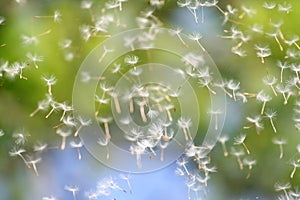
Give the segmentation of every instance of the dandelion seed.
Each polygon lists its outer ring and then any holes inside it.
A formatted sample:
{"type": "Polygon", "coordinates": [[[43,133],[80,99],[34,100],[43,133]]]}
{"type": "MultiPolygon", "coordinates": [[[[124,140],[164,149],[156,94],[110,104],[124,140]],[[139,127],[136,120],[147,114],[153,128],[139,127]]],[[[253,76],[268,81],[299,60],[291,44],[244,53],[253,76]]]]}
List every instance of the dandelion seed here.
{"type": "Polygon", "coordinates": [[[31,62],[32,62],[37,70],[39,67],[37,63],[38,63],[43,61],[43,57],[41,56],[39,56],[36,54],[27,53],[26,55],[27,57],[30,61],[31,62]]]}
{"type": "Polygon", "coordinates": [[[241,57],[246,57],[247,55],[246,51],[240,48],[232,48],[232,52],[237,55],[241,57]]]}
{"type": "Polygon", "coordinates": [[[2,16],[0,16],[0,25],[4,25],[4,23],[6,20],[6,18],[2,16]]]}
{"type": "Polygon", "coordinates": [[[120,7],[120,9],[121,11],[120,2],[117,0],[113,1],[111,1],[106,3],[105,6],[107,9],[112,9],[120,7]]]}
{"type": "Polygon", "coordinates": [[[81,77],[81,81],[84,83],[87,83],[91,81],[91,80],[95,80],[99,81],[100,79],[100,81],[105,80],[105,77],[92,77],[89,72],[85,71],[84,71],[80,73],[81,77]]]}
{"type": "Polygon", "coordinates": [[[280,37],[284,42],[285,40],[284,36],[280,28],[283,24],[283,22],[284,21],[280,20],[276,23],[272,22],[272,19],[270,25],[276,29],[280,37]]]}
{"type": "Polygon", "coordinates": [[[240,88],[240,82],[237,82],[233,80],[229,80],[227,83],[227,88],[231,90],[232,90],[232,95],[235,101],[236,101],[236,96],[235,92],[240,88]]]}
{"type": "Polygon", "coordinates": [[[190,52],[182,56],[182,61],[185,64],[189,66],[190,67],[186,69],[186,72],[185,72],[181,69],[177,68],[176,71],[177,73],[183,77],[186,77],[186,73],[192,77],[197,77],[198,74],[199,76],[199,78],[207,77],[211,74],[209,74],[209,69],[207,66],[200,68],[197,67],[200,65],[202,66],[204,63],[204,59],[202,55],[198,55],[190,52]],[[195,71],[194,73],[196,67],[197,69],[196,73],[195,71]]]}
{"type": "Polygon", "coordinates": [[[172,131],[168,131],[168,127],[173,123],[169,121],[166,122],[162,123],[163,129],[164,129],[162,139],[166,142],[170,141],[170,139],[174,136],[172,135],[173,133],[172,131]]]}
{"type": "Polygon", "coordinates": [[[0,130],[0,137],[4,136],[5,133],[4,132],[1,128],[0,130]]]}
{"type": "Polygon", "coordinates": [[[127,101],[129,101],[129,112],[132,113],[134,112],[134,103],[133,99],[134,95],[132,92],[126,92],[125,96],[124,94],[124,99],[127,101]]]}
{"type": "MultiPolygon", "coordinates": [[[[254,117],[246,117],[246,120],[253,124],[255,126],[257,135],[260,135],[260,130],[263,129],[263,124],[261,122],[261,117],[262,116],[258,115],[254,117]]],[[[244,130],[245,129],[251,128],[251,126],[244,126],[244,130]]]]}
{"type": "Polygon", "coordinates": [[[107,86],[107,84],[103,83],[101,83],[100,86],[101,90],[103,91],[101,99],[104,99],[106,94],[106,93],[110,92],[115,88],[107,86]]]}
{"type": "Polygon", "coordinates": [[[159,116],[159,112],[156,110],[149,108],[149,110],[147,114],[147,115],[151,120],[154,119],[159,116]]]}
{"type": "MultiPolygon", "coordinates": [[[[194,18],[196,23],[198,23],[198,17],[196,11],[198,7],[198,5],[196,4],[193,5],[191,2],[192,1],[187,0],[184,2],[177,1],[177,5],[180,7],[186,7],[191,14],[192,14],[194,18]]],[[[202,21],[204,20],[204,16],[203,16],[203,20],[202,21]]],[[[203,13],[201,14],[203,15],[203,13]]]]}
{"type": "MultiPolygon", "coordinates": [[[[194,18],[196,23],[198,23],[198,18],[196,10],[198,9],[198,5],[191,5],[187,6],[187,8],[191,14],[192,14],[194,18]]],[[[202,23],[204,23],[204,16],[203,7],[201,7],[202,13],[202,23]]],[[[199,4],[200,6],[202,5],[200,4],[199,4]]]]}
{"type": "Polygon", "coordinates": [[[164,160],[164,150],[168,147],[169,143],[167,142],[162,142],[162,140],[159,144],[159,146],[161,150],[160,160],[163,162],[164,160]]]}
{"type": "Polygon", "coordinates": [[[51,29],[50,29],[46,30],[46,31],[36,35],[31,36],[25,35],[21,35],[21,39],[22,39],[24,45],[37,45],[39,43],[39,39],[38,38],[51,33],[51,29]]]}
{"type": "Polygon", "coordinates": [[[271,10],[275,8],[276,7],[276,3],[274,2],[266,2],[266,0],[263,4],[263,7],[269,10],[271,10]]]}
{"type": "Polygon", "coordinates": [[[135,142],[142,138],[144,136],[144,132],[140,130],[134,128],[133,127],[130,131],[125,133],[125,137],[128,141],[135,142]]]}
{"type": "MultiPolygon", "coordinates": [[[[63,121],[62,125],[66,125],[66,126],[71,128],[76,126],[77,125],[75,121],[74,120],[73,116],[70,115],[66,117],[63,119],[63,121]]],[[[56,127],[58,127],[57,125],[56,127]]]]}
{"type": "Polygon", "coordinates": [[[111,92],[110,94],[114,100],[114,102],[115,108],[117,113],[120,114],[121,112],[121,110],[118,98],[118,93],[116,92],[111,92]]]}
{"type": "Polygon", "coordinates": [[[91,18],[91,21],[94,22],[95,20],[95,16],[93,14],[91,9],[93,4],[93,1],[85,0],[83,0],[81,3],[81,9],[86,10],[88,10],[91,18]]]}
{"type": "Polygon", "coordinates": [[[57,23],[61,21],[61,13],[59,11],[55,11],[54,14],[53,19],[54,17],[54,22],[57,23]]]}
{"type": "Polygon", "coordinates": [[[110,156],[108,146],[108,144],[110,140],[106,138],[102,139],[100,137],[97,141],[97,143],[101,146],[105,146],[106,148],[106,159],[108,160],[110,156]]]}
{"type": "Polygon", "coordinates": [[[212,115],[213,117],[214,115],[215,121],[215,130],[218,130],[218,115],[221,115],[223,112],[219,109],[215,109],[217,110],[210,110],[208,113],[212,115]]]}
{"type": "Polygon", "coordinates": [[[269,47],[267,46],[262,46],[257,44],[256,43],[255,48],[257,51],[256,55],[261,59],[261,63],[264,64],[265,62],[264,58],[265,58],[271,55],[271,51],[269,47]]]}
{"type": "Polygon", "coordinates": [[[172,36],[175,35],[176,35],[182,44],[186,47],[187,47],[187,45],[182,38],[180,34],[181,34],[182,29],[178,28],[175,30],[171,30],[169,31],[172,36]]]}
{"type": "Polygon", "coordinates": [[[280,51],[283,51],[283,48],[277,36],[278,32],[277,34],[277,30],[275,33],[268,33],[266,34],[272,37],[274,37],[274,38],[280,49],[280,51]]]}
{"type": "Polygon", "coordinates": [[[68,105],[67,102],[62,102],[64,103],[59,103],[59,107],[63,110],[63,113],[60,119],[61,122],[63,120],[66,113],[73,110],[73,107],[68,105]]]}
{"type": "Polygon", "coordinates": [[[128,82],[133,83],[133,81],[125,74],[120,71],[121,67],[121,64],[118,63],[114,63],[114,67],[115,67],[112,71],[113,74],[118,73],[128,81],[128,82]]]}
{"type": "Polygon", "coordinates": [[[149,4],[152,6],[154,6],[158,8],[160,8],[165,4],[165,0],[149,0],[149,4]]]}
{"type": "Polygon", "coordinates": [[[90,119],[84,119],[83,117],[79,116],[78,119],[80,125],[79,126],[75,132],[74,135],[74,137],[76,137],[80,134],[79,133],[83,127],[88,126],[92,123],[90,119]]]}
{"type": "Polygon", "coordinates": [[[215,82],[213,83],[215,87],[217,87],[221,88],[224,92],[226,94],[231,98],[232,98],[232,95],[227,91],[225,87],[227,86],[227,82],[222,80],[221,82],[215,82]]]}
{"type": "Polygon", "coordinates": [[[292,9],[292,5],[291,4],[286,2],[285,0],[282,4],[278,4],[278,11],[283,12],[285,12],[286,14],[290,14],[289,13],[292,9]]]}
{"type": "Polygon", "coordinates": [[[238,149],[232,148],[231,153],[233,155],[237,158],[237,161],[239,165],[240,170],[243,170],[243,162],[241,160],[241,156],[243,156],[245,154],[243,150],[242,149],[238,149]]]}
{"type": "Polygon", "coordinates": [[[139,59],[140,58],[134,55],[128,55],[130,56],[126,56],[124,60],[124,62],[132,66],[133,66],[134,70],[136,70],[136,64],[138,63],[139,59]]]}
{"type": "Polygon", "coordinates": [[[98,61],[100,64],[102,62],[105,56],[109,53],[115,52],[114,51],[114,49],[108,49],[104,44],[104,51],[98,61]]]}
{"type": "Polygon", "coordinates": [[[299,169],[300,165],[300,162],[295,160],[292,160],[290,164],[293,166],[293,169],[290,175],[290,178],[293,178],[295,173],[298,167],[299,169]]]}
{"type": "Polygon", "coordinates": [[[287,143],[287,141],[285,139],[281,138],[273,138],[272,142],[277,145],[279,145],[280,150],[280,154],[279,158],[282,159],[283,157],[283,145],[287,143]]]}
{"type": "Polygon", "coordinates": [[[81,8],[84,9],[91,9],[92,5],[93,5],[93,2],[92,1],[84,0],[81,2],[81,8]]]}
{"type": "MultiPolygon", "coordinates": [[[[235,26],[232,26],[230,30],[231,34],[232,33],[231,35],[223,36],[219,36],[222,38],[236,40],[236,39],[240,39],[243,34],[242,31],[238,30],[235,26]]],[[[225,31],[226,33],[230,31],[225,30],[227,31],[225,31]]]]}
{"type": "Polygon", "coordinates": [[[289,190],[289,194],[291,195],[291,197],[297,198],[296,199],[300,197],[300,192],[298,187],[294,188],[294,190],[289,190]]]}
{"type": "Polygon", "coordinates": [[[298,87],[297,84],[298,82],[299,84],[299,79],[300,65],[298,65],[294,63],[293,62],[290,66],[290,68],[294,73],[295,71],[296,77],[291,79],[292,80],[291,85],[296,85],[294,86],[298,87]]]}
{"type": "Polygon", "coordinates": [[[176,175],[180,176],[184,176],[185,174],[183,170],[181,168],[177,167],[175,171],[176,175]]]}
{"type": "Polygon", "coordinates": [[[286,51],[286,55],[283,57],[286,59],[290,59],[288,58],[294,59],[298,59],[300,56],[299,50],[292,48],[288,48],[286,51]]]}
{"type": "Polygon", "coordinates": [[[276,90],[280,93],[281,93],[284,99],[284,104],[287,104],[288,102],[288,100],[286,94],[287,93],[291,90],[290,89],[287,85],[279,84],[277,85],[276,86],[276,90]]]}
{"type": "MultiPolygon", "coordinates": [[[[1,79],[4,75],[4,73],[8,75],[8,77],[13,79],[18,75],[20,71],[19,66],[14,64],[10,66],[8,65],[8,61],[5,61],[1,63],[0,70],[1,70],[0,75],[1,79]]],[[[2,87],[2,84],[1,85],[2,87]]]]}
{"type": "Polygon", "coordinates": [[[107,118],[103,117],[98,117],[97,119],[99,122],[104,124],[105,132],[105,136],[107,140],[110,140],[111,139],[111,135],[109,129],[108,123],[109,123],[114,119],[111,117],[105,117],[107,118]]]}
{"type": "Polygon", "coordinates": [[[249,170],[247,175],[246,178],[247,179],[251,178],[250,177],[253,166],[254,165],[256,164],[256,160],[249,158],[245,158],[243,161],[244,164],[248,166],[248,170],[249,170]]]}
{"type": "Polygon", "coordinates": [[[92,36],[91,31],[90,29],[92,28],[88,25],[83,25],[79,27],[80,32],[81,34],[81,38],[82,36],[83,40],[87,42],[91,37],[92,36]]]}
{"type": "Polygon", "coordinates": [[[153,101],[155,106],[157,106],[159,112],[163,112],[163,108],[161,104],[161,103],[164,99],[164,97],[158,96],[159,97],[150,96],[150,99],[153,101]]]}
{"type": "Polygon", "coordinates": [[[226,8],[229,14],[231,15],[235,15],[238,11],[238,9],[233,7],[231,7],[233,6],[229,4],[225,6],[227,7],[226,8]]]}
{"type": "Polygon", "coordinates": [[[56,131],[57,134],[62,137],[61,148],[61,150],[64,150],[66,145],[66,138],[72,134],[71,130],[70,129],[66,130],[61,130],[63,129],[58,128],[56,131]]]}
{"type": "Polygon", "coordinates": [[[189,176],[191,176],[191,175],[188,169],[187,168],[186,164],[188,164],[188,161],[184,158],[180,159],[182,160],[177,160],[176,164],[184,169],[185,173],[189,176]]]}
{"type": "Polygon", "coordinates": [[[51,109],[47,115],[46,114],[45,118],[49,118],[52,113],[60,108],[60,104],[56,102],[52,99],[51,98],[50,103],[51,109]]]}
{"type": "Polygon", "coordinates": [[[19,131],[18,131],[14,133],[13,133],[12,137],[15,139],[15,143],[18,145],[22,145],[25,144],[26,140],[27,142],[27,136],[29,136],[31,135],[27,133],[23,130],[19,131]]]}
{"type": "Polygon", "coordinates": [[[76,197],[76,193],[78,193],[79,189],[79,187],[77,186],[71,186],[67,185],[63,188],[66,190],[72,193],[73,199],[76,200],[77,198],[76,197]]]}
{"type": "Polygon", "coordinates": [[[125,193],[128,192],[126,190],[122,188],[118,185],[117,184],[114,180],[110,177],[107,182],[108,182],[109,189],[110,188],[114,190],[116,190],[116,189],[121,191],[125,193]]]}
{"type": "Polygon", "coordinates": [[[138,107],[139,105],[140,115],[142,120],[145,124],[147,122],[147,118],[145,112],[145,108],[144,107],[147,103],[147,102],[143,100],[141,101],[137,101],[138,107]]]}
{"type": "Polygon", "coordinates": [[[185,185],[187,186],[188,190],[188,198],[186,199],[191,200],[191,189],[195,186],[196,182],[192,179],[191,178],[188,182],[187,181],[185,185]]]}
{"type": "Polygon", "coordinates": [[[36,110],[33,111],[30,115],[30,117],[32,117],[40,111],[45,110],[47,110],[49,106],[49,101],[47,100],[43,100],[38,102],[38,106],[36,110]]]}
{"type": "Polygon", "coordinates": [[[33,45],[31,44],[37,45],[39,42],[38,38],[36,36],[32,36],[22,35],[21,38],[23,40],[23,44],[26,45],[33,45]]]}
{"type": "Polygon", "coordinates": [[[234,145],[238,145],[242,144],[245,149],[248,155],[249,153],[250,155],[250,152],[248,148],[244,142],[246,138],[246,135],[244,134],[242,134],[234,138],[234,145]]]}
{"type": "Polygon", "coordinates": [[[63,49],[67,49],[71,47],[72,41],[71,39],[65,39],[59,42],[59,46],[63,49]]]}
{"type": "Polygon", "coordinates": [[[178,0],[177,3],[178,6],[181,7],[188,7],[191,3],[191,1],[189,0],[180,1],[178,0]]]}
{"type": "MultiPolygon", "coordinates": [[[[146,150],[146,149],[148,150],[149,149],[152,155],[150,155],[150,159],[152,160],[154,155],[155,157],[156,155],[156,153],[153,148],[157,146],[155,145],[159,145],[158,144],[157,140],[155,140],[155,135],[153,140],[151,139],[145,138],[147,139],[143,139],[139,141],[137,141],[137,146],[138,144],[139,148],[146,150]]],[[[151,132],[153,131],[148,131],[151,132]]],[[[151,133],[150,134],[151,136],[151,133]]]]}
{"type": "Polygon", "coordinates": [[[189,34],[189,38],[192,40],[197,42],[197,43],[204,52],[206,51],[204,47],[202,45],[199,40],[202,39],[203,36],[199,33],[194,33],[190,35],[189,34]]]}
{"type": "Polygon", "coordinates": [[[27,67],[27,64],[25,63],[19,63],[17,62],[13,64],[17,65],[17,69],[18,67],[20,71],[19,78],[22,79],[27,80],[27,76],[26,78],[23,74],[23,70],[27,67]]]}
{"type": "Polygon", "coordinates": [[[168,118],[171,123],[173,120],[170,110],[174,108],[174,105],[170,104],[169,104],[164,107],[167,113],[168,118]]]}
{"type": "Polygon", "coordinates": [[[220,136],[218,137],[218,141],[221,143],[223,151],[224,156],[227,157],[228,156],[228,152],[226,146],[226,144],[225,144],[229,139],[230,138],[226,135],[222,136],[220,136]]]}
{"type": "Polygon", "coordinates": [[[32,165],[34,171],[37,177],[38,175],[39,177],[39,175],[36,164],[42,161],[43,160],[39,157],[38,157],[34,159],[30,156],[28,156],[28,158],[26,162],[28,163],[26,164],[32,165]]]}
{"type": "Polygon", "coordinates": [[[138,168],[142,168],[142,164],[141,155],[145,153],[145,148],[139,145],[131,145],[130,147],[130,151],[132,155],[136,155],[136,163],[138,168]]]}
{"type": "Polygon", "coordinates": [[[43,18],[53,18],[54,22],[57,23],[61,21],[61,16],[62,16],[60,12],[56,10],[52,16],[33,16],[38,19],[43,18]]]}
{"type": "Polygon", "coordinates": [[[274,111],[270,109],[266,111],[265,114],[268,119],[269,117],[270,122],[274,132],[276,133],[277,131],[274,124],[273,120],[276,116],[276,114],[277,116],[276,111],[274,111]]]}
{"type": "Polygon", "coordinates": [[[99,103],[98,104],[97,108],[95,112],[95,116],[98,116],[100,107],[103,104],[108,104],[110,100],[109,98],[105,98],[106,93],[111,92],[109,91],[113,90],[113,87],[109,88],[107,87],[103,84],[100,85],[103,91],[101,98],[97,95],[95,95],[95,101],[99,103]]]}
{"type": "Polygon", "coordinates": [[[127,184],[130,192],[132,195],[133,191],[130,181],[130,179],[131,177],[129,173],[127,176],[123,174],[120,174],[120,178],[124,180],[124,182],[125,180],[127,184]]]}
{"type": "Polygon", "coordinates": [[[240,92],[237,92],[236,95],[237,99],[242,101],[243,103],[247,103],[248,102],[247,95],[244,94],[240,92]]]}
{"type": "Polygon", "coordinates": [[[83,147],[83,145],[82,141],[79,141],[77,144],[75,141],[71,141],[70,144],[70,145],[72,148],[76,148],[77,149],[78,159],[79,160],[81,160],[82,156],[80,150],[81,147],[83,147]]]}
{"type": "Polygon", "coordinates": [[[289,200],[290,199],[288,193],[287,194],[287,189],[290,189],[291,188],[291,184],[288,182],[286,183],[276,183],[274,186],[276,191],[283,191],[285,195],[286,199],[287,200],[289,200]]]}
{"type": "Polygon", "coordinates": [[[34,151],[39,152],[43,152],[48,146],[48,144],[47,143],[37,142],[38,143],[34,145],[34,151]]]}
{"type": "Polygon", "coordinates": [[[263,34],[264,33],[263,28],[264,27],[260,24],[254,24],[251,28],[252,31],[256,33],[263,34]]]}
{"type": "Polygon", "coordinates": [[[187,141],[192,140],[192,136],[190,134],[189,128],[192,124],[191,119],[186,119],[181,117],[177,122],[178,126],[183,130],[185,139],[187,141]]]}
{"type": "Polygon", "coordinates": [[[276,77],[272,75],[268,75],[264,77],[263,78],[263,83],[268,86],[270,86],[275,96],[277,96],[277,93],[273,85],[275,85],[277,81],[276,77]]]}
{"type": "Polygon", "coordinates": [[[257,94],[256,98],[257,100],[263,102],[262,109],[261,107],[261,112],[259,113],[263,114],[264,112],[265,107],[266,103],[272,100],[272,97],[267,94],[262,90],[257,94]]]}
{"type": "Polygon", "coordinates": [[[290,66],[287,62],[283,62],[279,61],[278,60],[277,65],[281,70],[280,73],[280,83],[284,82],[283,81],[283,74],[284,70],[290,68],[290,66]]]}
{"type": "Polygon", "coordinates": [[[42,200],[58,200],[56,197],[52,196],[48,197],[42,197],[42,200]]]}
{"type": "Polygon", "coordinates": [[[43,76],[42,78],[46,83],[48,87],[48,94],[51,95],[52,95],[52,84],[53,86],[56,82],[56,77],[53,75],[52,75],[48,77],[47,76],[43,76]]]}
{"type": "Polygon", "coordinates": [[[138,77],[142,74],[143,70],[142,68],[136,68],[135,65],[133,66],[134,68],[129,70],[129,73],[132,75],[137,77],[139,85],[141,82],[140,77],[138,77]]]}
{"type": "Polygon", "coordinates": [[[211,76],[207,76],[207,77],[200,78],[198,84],[199,82],[200,87],[206,87],[210,93],[215,94],[217,93],[212,89],[211,88],[209,85],[210,85],[212,81],[212,77],[211,76]]]}
{"type": "Polygon", "coordinates": [[[159,19],[159,18],[152,14],[156,11],[153,9],[148,9],[144,12],[142,12],[142,15],[147,18],[151,18],[157,25],[158,26],[162,26],[163,24],[159,19]]]}
{"type": "Polygon", "coordinates": [[[135,50],[134,43],[137,39],[136,37],[124,37],[124,46],[126,47],[130,47],[131,51],[134,51],[135,50]]]}
{"type": "Polygon", "coordinates": [[[290,46],[293,45],[295,45],[298,50],[300,50],[300,46],[296,43],[299,41],[299,36],[295,35],[294,35],[292,36],[291,36],[290,40],[285,40],[284,42],[290,46]]]}
{"type": "Polygon", "coordinates": [[[22,154],[26,152],[26,150],[22,148],[14,147],[13,148],[9,153],[9,155],[14,157],[15,156],[19,156],[21,158],[28,168],[30,168],[30,166],[27,161],[22,154]]]}
{"type": "MultiPolygon", "coordinates": [[[[89,28],[88,28],[89,26],[86,26],[86,32],[89,33],[89,29],[91,28],[91,32],[92,30],[94,36],[97,36],[98,33],[101,32],[107,33],[108,31],[108,26],[115,21],[114,16],[109,14],[105,14],[107,15],[102,15],[99,19],[94,22],[94,26],[92,26],[89,28]]],[[[110,35],[105,35],[103,36],[98,36],[101,37],[110,37],[110,35]]],[[[117,25],[118,27],[118,24],[117,25]]]]}

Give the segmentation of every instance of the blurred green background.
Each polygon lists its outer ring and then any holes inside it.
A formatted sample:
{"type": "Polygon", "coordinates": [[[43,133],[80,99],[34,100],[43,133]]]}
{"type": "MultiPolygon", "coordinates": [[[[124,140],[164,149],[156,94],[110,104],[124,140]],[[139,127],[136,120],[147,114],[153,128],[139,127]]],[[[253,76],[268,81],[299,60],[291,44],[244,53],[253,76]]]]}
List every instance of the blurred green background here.
{"type": "MultiPolygon", "coordinates": [[[[45,75],[55,75],[58,81],[53,87],[53,94],[59,102],[67,101],[71,105],[73,84],[79,67],[89,52],[109,35],[115,34],[129,29],[137,27],[135,17],[140,16],[141,11],[151,7],[146,0],[124,2],[123,11],[105,10],[105,1],[94,1],[91,10],[84,10],[80,7],[82,2],[69,0],[60,1],[56,0],[28,1],[24,4],[9,0],[1,0],[0,5],[0,16],[5,17],[5,22],[0,25],[0,46],[0,60],[1,65],[8,61],[10,65],[15,62],[28,62],[26,55],[29,52],[43,56],[43,62],[39,63],[38,70],[30,62],[22,74],[29,80],[20,79],[17,75],[13,80],[5,76],[0,77],[0,127],[5,133],[0,139],[0,188],[3,184],[3,199],[27,199],[36,198],[39,194],[26,194],[37,180],[33,180],[34,176],[18,158],[8,156],[9,152],[15,144],[13,134],[22,131],[27,134],[27,140],[23,147],[30,150],[37,141],[45,141],[51,146],[56,146],[60,141],[53,128],[59,121],[61,113],[56,113],[47,120],[43,117],[47,112],[42,111],[34,117],[29,117],[30,113],[36,109],[38,101],[43,100],[48,89],[41,77],[45,75]],[[80,27],[85,24],[92,24],[90,16],[100,16],[106,12],[116,15],[127,27],[117,26],[109,27],[109,33],[102,33],[85,42],[80,35],[80,27]],[[39,43],[35,45],[23,45],[22,40],[22,35],[28,35],[37,36],[49,30],[49,34],[38,36],[39,43]],[[52,18],[37,18],[33,16],[51,16],[57,10],[62,13],[61,22],[55,24],[52,18]],[[60,47],[61,42],[66,39],[72,40],[71,46],[65,50],[60,47]],[[65,60],[69,53],[74,57],[70,60],[65,60]]],[[[286,38],[294,34],[300,34],[300,30],[297,23],[300,13],[300,1],[285,1],[292,4],[292,11],[288,14],[278,11],[277,7],[273,10],[267,10],[262,6],[264,1],[219,1],[218,6],[225,11],[228,4],[239,9],[239,13],[243,13],[241,7],[246,6],[255,9],[256,13],[252,17],[236,18],[240,23],[228,22],[222,26],[223,17],[216,7],[204,8],[205,22],[196,24],[190,12],[183,8],[178,8],[176,1],[166,0],[164,6],[155,10],[154,15],[162,21],[165,27],[171,28],[182,27],[183,33],[189,34],[198,30],[203,36],[201,42],[217,66],[224,80],[233,79],[240,82],[240,92],[257,93],[262,89],[272,95],[272,89],[263,85],[262,78],[268,74],[273,74],[279,79],[280,69],[277,65],[278,60],[292,62],[299,64],[299,57],[284,59],[288,46],[281,41],[285,51],[280,51],[275,39],[264,34],[254,34],[250,29],[253,24],[262,24],[265,32],[272,31],[271,22],[284,21],[280,29],[286,38]],[[240,57],[231,53],[231,49],[238,42],[220,37],[230,34],[231,27],[236,27],[252,38],[243,44],[243,49],[247,51],[247,57],[240,57]],[[263,65],[257,56],[255,48],[255,44],[268,44],[273,54],[266,58],[263,65]]],[[[242,133],[247,133],[246,143],[251,152],[250,156],[257,160],[257,164],[253,168],[250,179],[246,179],[247,169],[241,171],[234,156],[224,157],[220,143],[215,147],[211,154],[212,163],[217,167],[218,172],[212,175],[210,184],[214,186],[208,190],[208,199],[253,199],[257,197],[261,199],[274,199],[279,193],[275,193],[274,186],[275,182],[289,182],[295,187],[300,186],[300,173],[296,172],[294,178],[290,178],[290,174],[293,168],[289,161],[300,156],[295,147],[300,143],[300,136],[294,125],[293,119],[296,99],[298,95],[298,90],[296,95],[291,97],[287,105],[283,105],[283,97],[279,94],[267,103],[267,107],[277,111],[275,123],[277,130],[276,135],[267,119],[263,119],[264,128],[258,137],[254,128],[248,129],[242,129],[248,123],[245,117],[258,115],[262,105],[254,98],[249,98],[247,105],[227,98],[227,117],[223,133],[230,137],[227,147],[229,151],[234,142],[233,138],[242,133]],[[283,137],[288,141],[284,148],[284,158],[279,160],[279,146],[273,144],[272,139],[276,136],[283,137]]],[[[50,166],[46,154],[41,165],[42,171],[60,170],[60,162],[55,160],[50,166]]],[[[205,117],[200,129],[205,131],[205,123],[210,117],[205,110],[200,114],[205,117]]],[[[90,158],[88,165],[92,168],[97,168],[97,162],[90,158]]],[[[284,73],[285,81],[294,73],[287,69],[284,73]]],[[[48,183],[39,179],[41,185],[48,183]]],[[[64,199],[72,199],[61,194],[64,199]]],[[[284,1],[276,1],[277,5],[284,1]]],[[[197,15],[201,16],[200,9],[197,15]]],[[[187,192],[182,189],[182,193],[187,192]]]]}

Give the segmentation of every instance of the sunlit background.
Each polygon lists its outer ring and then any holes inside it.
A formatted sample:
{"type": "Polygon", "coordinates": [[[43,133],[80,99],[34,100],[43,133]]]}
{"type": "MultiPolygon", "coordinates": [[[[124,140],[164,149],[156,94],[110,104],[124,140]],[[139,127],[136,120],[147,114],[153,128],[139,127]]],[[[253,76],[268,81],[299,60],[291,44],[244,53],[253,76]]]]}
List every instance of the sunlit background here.
{"type": "MultiPolygon", "coordinates": [[[[88,193],[94,193],[102,182],[112,178],[119,188],[109,189],[109,193],[97,199],[179,199],[205,199],[299,199],[300,173],[296,168],[300,167],[299,102],[297,100],[299,92],[300,51],[297,36],[300,32],[297,22],[300,14],[300,2],[291,0],[287,1],[194,1],[190,1],[200,3],[196,11],[197,23],[191,9],[178,6],[188,1],[164,0],[135,0],[121,1],[122,11],[119,7],[110,9],[109,5],[119,1],[101,1],[45,0],[41,1],[25,0],[1,0],[0,5],[0,165],[0,199],[6,200],[59,199],[88,199],[88,193]],[[47,118],[45,117],[51,109],[41,110],[30,116],[49,91],[43,77],[55,76],[57,81],[52,87],[51,91],[56,101],[71,105],[74,81],[81,64],[93,49],[103,41],[119,33],[141,26],[141,21],[147,19],[161,27],[173,29],[181,28],[181,33],[187,35],[197,32],[201,34],[200,42],[217,66],[224,81],[240,83],[237,92],[237,101],[230,97],[233,93],[228,87],[226,120],[221,134],[229,137],[226,146],[229,153],[226,157],[219,141],[208,156],[212,165],[216,167],[217,172],[209,175],[208,186],[197,195],[188,189],[189,177],[182,177],[175,173],[177,166],[176,162],[162,169],[150,173],[128,174],[112,169],[95,159],[84,147],[80,148],[81,159],[78,158],[78,148],[72,148],[71,141],[79,142],[80,138],[67,137],[66,149],[60,150],[61,138],[55,131],[61,123],[62,111],[55,111],[47,118]],[[26,166],[20,156],[12,156],[10,152],[17,147],[27,150],[22,155],[27,159],[26,154],[41,157],[41,161],[37,163],[38,177],[33,169],[26,166]],[[233,149],[239,147],[245,150],[244,146],[251,152],[247,155],[246,150],[240,159],[250,158],[256,161],[250,170],[246,163],[241,171],[233,149]],[[95,23],[104,16],[113,19],[103,30],[96,31],[95,23]],[[263,89],[273,100],[266,100],[265,111],[261,114],[263,103],[258,96],[263,89]],[[276,79],[274,90],[263,82],[264,77],[273,75],[276,79]],[[258,47],[268,47],[272,53],[260,59],[258,47]],[[250,120],[259,115],[263,128],[256,128],[250,120]],[[245,144],[239,145],[235,144],[237,135],[246,134],[245,144]],[[39,144],[48,144],[42,152],[35,152],[34,148],[39,144]],[[68,185],[79,189],[75,196],[67,189],[68,185]],[[276,110],[276,116],[271,118],[274,128],[266,113],[276,110]],[[276,140],[284,141],[282,152],[276,140]],[[145,18],[144,13],[152,9],[153,13],[145,18]],[[124,177],[130,176],[130,187],[124,177]],[[284,191],[276,186],[287,186],[284,191]],[[282,71],[280,65],[288,65],[282,71]],[[23,65],[24,69],[20,71],[19,64],[23,65]],[[281,94],[281,87],[286,90],[281,94]],[[91,31],[84,32],[85,27],[91,31]],[[248,102],[242,102],[244,97],[248,102]]],[[[199,135],[196,136],[194,143],[200,145],[210,120],[208,91],[196,85],[204,95],[198,97],[200,109],[199,135]]],[[[192,171],[197,171],[197,166],[192,163],[186,166],[192,171]]],[[[140,53],[141,64],[150,58],[140,53]]]]}

